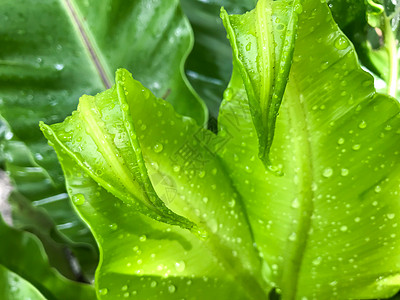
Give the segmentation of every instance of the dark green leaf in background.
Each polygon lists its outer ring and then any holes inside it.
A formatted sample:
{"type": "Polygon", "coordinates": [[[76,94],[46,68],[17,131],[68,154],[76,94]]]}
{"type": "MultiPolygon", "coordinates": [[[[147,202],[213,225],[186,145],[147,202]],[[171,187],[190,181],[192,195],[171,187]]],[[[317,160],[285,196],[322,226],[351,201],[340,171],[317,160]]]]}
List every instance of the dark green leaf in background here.
{"type": "Polygon", "coordinates": [[[30,299],[33,300],[45,300],[44,296],[31,284],[27,281],[18,275],[1,265],[0,266],[0,295],[1,299],[8,300],[30,299]]]}
{"type": "Polygon", "coordinates": [[[254,8],[257,2],[256,0],[181,0],[182,9],[189,20],[193,28],[195,40],[193,50],[189,56],[185,66],[186,72],[189,79],[195,89],[206,103],[210,112],[210,117],[216,119],[218,115],[219,107],[223,97],[223,93],[229,81],[230,75],[232,71],[232,57],[230,45],[226,37],[226,32],[219,16],[221,7],[225,7],[225,9],[231,13],[241,14],[254,8]]]}
{"type": "Polygon", "coordinates": [[[0,217],[0,235],[2,239],[2,243],[0,249],[0,274],[2,280],[0,280],[0,295],[3,295],[2,299],[29,299],[30,296],[34,299],[45,299],[40,297],[41,293],[46,299],[85,300],[96,299],[94,290],[92,286],[71,281],[65,278],[50,266],[44,250],[39,241],[34,235],[8,227],[0,217]]]}

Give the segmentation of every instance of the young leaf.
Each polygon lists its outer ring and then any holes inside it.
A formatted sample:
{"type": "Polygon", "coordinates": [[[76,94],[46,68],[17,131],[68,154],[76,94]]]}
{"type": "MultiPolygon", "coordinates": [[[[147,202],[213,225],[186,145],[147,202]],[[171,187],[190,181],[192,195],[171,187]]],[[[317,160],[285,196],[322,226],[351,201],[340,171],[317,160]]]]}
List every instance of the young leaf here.
{"type": "MultiPolygon", "coordinates": [[[[95,231],[95,235],[100,242],[100,249],[107,261],[102,263],[98,276],[107,278],[108,269],[119,274],[129,264],[125,281],[120,280],[108,285],[106,279],[100,288],[99,294],[106,293],[111,299],[129,282],[135,282],[141,274],[150,278],[172,283],[179,292],[172,297],[183,296],[187,288],[182,287],[184,281],[202,281],[201,277],[206,276],[206,280],[200,287],[205,289],[204,293],[212,293],[218,282],[230,289],[234,279],[243,285],[243,290],[237,295],[248,294],[257,299],[269,289],[261,279],[259,258],[252,245],[252,239],[240,201],[217,157],[212,152],[213,148],[221,142],[216,136],[196,125],[192,119],[177,115],[166,101],[156,98],[125,70],[118,70],[116,87],[98,95],[94,98],[82,97],[78,111],[62,123],[50,126],[42,125],[45,134],[54,145],[66,175],[70,195],[83,217],[95,231]],[[120,178],[123,172],[133,179],[143,175],[134,176],[138,163],[134,157],[141,150],[147,162],[147,169],[155,189],[170,209],[190,220],[191,222],[169,212],[163,203],[157,203],[156,210],[147,209],[139,197],[129,196],[143,193],[143,186],[131,184],[129,190],[120,178]],[[149,250],[159,243],[155,258],[147,252],[141,257],[142,251],[127,256],[124,247],[119,250],[124,259],[113,260],[109,249],[116,251],[109,243],[121,235],[130,237],[129,247],[133,248],[147,245],[140,240],[149,241],[149,250]],[[202,239],[198,240],[199,233],[192,234],[179,228],[164,225],[139,215],[138,211],[157,220],[186,227],[193,222],[201,229],[202,239]],[[166,281],[159,277],[165,274],[179,276],[179,266],[177,271],[173,264],[183,261],[187,268],[184,280],[166,281]],[[125,114],[132,122],[129,128],[134,129],[141,148],[136,148],[129,140],[123,120],[125,114]],[[173,236],[185,242],[171,253],[162,251],[163,239],[170,240],[173,236]],[[98,123],[83,121],[88,115],[83,116],[84,101],[90,101],[93,113],[99,118],[98,123]],[[111,158],[103,155],[104,148],[112,149],[113,156],[126,160],[108,162],[111,158]],[[160,177],[170,179],[163,184],[156,184],[160,177]],[[115,171],[113,169],[130,167],[131,171],[115,171]],[[210,260],[199,261],[199,257],[210,257],[210,260]],[[114,230],[122,233],[109,236],[114,230]],[[126,103],[121,102],[120,95],[126,99],[126,103]],[[140,226],[134,224],[142,221],[146,223],[140,226]],[[169,186],[169,192],[164,190],[165,185],[169,186]],[[153,262],[148,266],[141,262],[153,262]],[[174,233],[170,239],[168,231],[174,233]],[[205,145],[204,136],[209,140],[205,145]],[[102,136],[107,137],[99,142],[102,136]],[[196,147],[200,143],[205,146],[196,147]],[[227,271],[230,275],[225,279],[227,271]],[[157,229],[154,233],[152,227],[157,229]]],[[[147,291],[145,286],[136,292],[156,295],[160,290],[147,291]]],[[[167,288],[160,286],[161,291],[165,293],[167,288]]]]}
{"type": "Polygon", "coordinates": [[[229,16],[223,8],[220,14],[227,31],[233,50],[234,63],[242,75],[248,98],[252,115],[259,140],[259,156],[264,163],[271,168],[269,153],[273,140],[276,119],[285,89],[292,58],[297,26],[297,14],[302,10],[299,1],[278,1],[260,0],[254,10],[241,16],[235,15],[229,16]]]}
{"type": "Polygon", "coordinates": [[[360,69],[354,49],[332,20],[327,6],[317,1],[308,0],[303,2],[303,12],[299,17],[299,28],[295,46],[294,59],[282,106],[277,119],[274,142],[271,149],[271,159],[282,168],[283,176],[278,177],[266,171],[257,157],[258,145],[256,126],[251,121],[249,104],[244,82],[247,78],[243,76],[236,66],[220,112],[220,134],[229,132],[233,137],[227,144],[222,157],[240,194],[244,200],[256,243],[265,261],[264,269],[268,279],[281,293],[282,299],[329,299],[365,299],[389,297],[399,290],[398,278],[400,263],[399,243],[397,226],[400,214],[400,204],[397,188],[399,184],[399,145],[400,111],[398,103],[389,97],[374,93],[373,78],[360,69]]]}
{"type": "MultiPolygon", "coordinates": [[[[46,136],[53,144],[61,146],[63,150],[73,157],[77,165],[85,169],[88,175],[106,190],[143,213],[152,218],[181,225],[186,228],[192,228],[194,224],[172,213],[164,204],[155,192],[149,178],[142,154],[142,150],[138,140],[136,129],[129,111],[134,109],[127,103],[127,98],[131,89],[135,89],[136,94],[138,83],[131,83],[134,81],[126,81],[126,77],[131,78],[130,74],[123,70],[119,70],[116,75],[116,85],[111,89],[94,97],[90,96],[81,97],[78,109],[61,124],[55,125],[51,128],[41,123],[41,127],[46,136]]],[[[142,88],[140,96],[145,99],[149,97],[149,91],[142,88]]],[[[162,144],[156,144],[153,151],[162,151],[162,144]]]]}

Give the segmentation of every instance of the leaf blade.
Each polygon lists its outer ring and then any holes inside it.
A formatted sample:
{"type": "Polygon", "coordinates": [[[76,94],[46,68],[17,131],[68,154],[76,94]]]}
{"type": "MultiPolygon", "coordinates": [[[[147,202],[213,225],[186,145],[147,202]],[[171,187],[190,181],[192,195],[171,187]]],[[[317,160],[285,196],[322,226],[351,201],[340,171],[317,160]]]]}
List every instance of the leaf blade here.
{"type": "Polygon", "coordinates": [[[222,156],[239,192],[244,199],[256,242],[265,260],[266,279],[281,290],[283,299],[299,299],[303,297],[376,298],[393,296],[399,288],[390,278],[397,278],[399,254],[396,250],[395,230],[386,215],[398,210],[398,196],[392,188],[398,181],[398,160],[395,147],[398,137],[392,130],[398,126],[399,105],[387,96],[375,94],[372,78],[360,69],[353,47],[332,21],[327,7],[317,1],[304,1],[303,6],[304,11],[299,18],[299,27],[291,73],[278,119],[271,155],[278,165],[282,165],[283,176],[279,177],[266,172],[257,159],[258,145],[256,130],[250,120],[250,111],[241,73],[234,67],[231,82],[220,112],[220,132],[229,131],[237,138],[231,140],[222,156]],[[388,277],[392,285],[379,284],[378,276],[388,277]],[[384,156],[374,157],[369,155],[368,145],[384,156]],[[386,175],[389,181],[384,193],[382,188],[386,175]],[[392,262],[384,263],[389,252],[392,262]],[[374,111],[380,111],[380,118],[374,117],[374,111]],[[389,132],[381,132],[387,124],[389,132]],[[349,239],[357,239],[357,243],[351,243],[349,239]],[[320,24],[318,28],[313,27],[314,22],[320,24]],[[311,47],[313,41],[322,41],[311,47]],[[253,199],[265,199],[258,203],[253,199]]]}

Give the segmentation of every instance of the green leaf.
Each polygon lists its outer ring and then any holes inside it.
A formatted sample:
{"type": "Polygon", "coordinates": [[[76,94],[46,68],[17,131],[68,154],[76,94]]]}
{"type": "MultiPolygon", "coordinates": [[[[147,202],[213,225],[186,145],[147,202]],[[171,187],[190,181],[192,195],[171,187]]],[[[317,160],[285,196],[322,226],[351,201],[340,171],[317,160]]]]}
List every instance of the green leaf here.
{"type": "MultiPolygon", "coordinates": [[[[97,267],[98,257],[97,249],[94,240],[88,239],[92,236],[87,233],[82,235],[87,236],[88,240],[84,242],[78,243],[73,242],[60,233],[60,226],[56,227],[52,219],[43,208],[31,205],[31,202],[18,192],[13,191],[9,197],[9,203],[11,204],[13,217],[12,222],[13,227],[27,231],[36,235],[41,241],[49,259],[50,264],[60,272],[64,276],[72,280],[85,280],[89,282],[93,280],[95,268],[97,267]],[[81,268],[74,266],[72,260],[71,256],[77,259],[81,268]]],[[[68,204],[68,195],[65,194],[63,198],[68,204]]],[[[65,227],[71,227],[71,224],[66,223],[65,227]]],[[[88,229],[82,225],[84,232],[88,229]]],[[[62,207],[58,210],[62,213],[62,207]]],[[[76,219],[82,222],[78,216],[76,219]]],[[[57,220],[57,215],[53,217],[57,220]]],[[[70,232],[69,236],[74,236],[70,232]]]]}
{"type": "MultiPolygon", "coordinates": [[[[149,97],[150,92],[142,87],[140,83],[125,79],[131,77],[130,73],[120,69],[116,75],[116,84],[114,88],[95,97],[89,96],[82,96],[77,111],[62,124],[51,128],[41,123],[41,127],[47,138],[55,144],[63,145],[63,150],[68,152],[75,160],[77,165],[85,169],[88,174],[105,189],[109,192],[148,216],[158,220],[169,222],[191,229],[194,224],[174,214],[165,206],[163,201],[156,194],[150,181],[143,159],[142,150],[138,140],[136,127],[133,123],[130,113],[134,108],[128,104],[126,97],[130,97],[129,93],[140,91],[139,95],[145,99],[149,97]],[[81,151],[82,147],[87,151],[81,151]]],[[[160,153],[163,149],[163,145],[159,143],[154,145],[154,151],[160,153]]],[[[72,200],[76,202],[80,199],[72,200]]]]}
{"type": "Polygon", "coordinates": [[[10,288],[12,293],[8,296],[11,298],[2,297],[2,299],[28,299],[26,298],[17,298],[16,291],[12,289],[18,288],[18,283],[13,284],[16,280],[20,280],[21,288],[22,293],[24,288],[27,292],[36,293],[36,299],[45,299],[39,295],[41,294],[49,299],[78,299],[95,299],[95,293],[92,286],[71,281],[63,277],[54,269],[50,265],[47,259],[45,252],[38,239],[30,233],[18,231],[7,226],[0,217],[0,237],[3,242],[0,248],[0,274],[6,281],[0,280],[0,294],[8,292],[4,289],[10,288]],[[12,298],[15,294],[16,298],[12,298]]]}
{"type": "MultiPolygon", "coordinates": [[[[56,188],[52,183],[48,173],[35,162],[29,150],[23,142],[15,140],[10,140],[3,144],[6,161],[5,166],[7,170],[12,176],[13,185],[19,190],[11,195],[9,201],[12,205],[12,214],[14,227],[36,233],[44,244],[49,256],[52,257],[53,247],[47,247],[52,244],[62,249],[64,253],[64,260],[59,255],[60,261],[69,259],[66,253],[73,252],[88,279],[94,276],[93,267],[96,263],[97,259],[96,250],[97,246],[88,228],[75,212],[72,207],[68,195],[63,188],[56,188]],[[88,253],[93,254],[91,258],[88,257],[88,253]]],[[[64,272],[67,270],[58,264],[54,266],[66,276],[72,279],[70,272],[64,272]]]]}
{"type": "MultiPolygon", "coordinates": [[[[176,114],[166,101],[156,98],[125,70],[118,70],[116,87],[98,95],[93,99],[82,97],[78,111],[65,121],[50,127],[42,125],[45,134],[54,145],[66,175],[69,192],[83,218],[93,227],[104,258],[98,271],[99,293],[107,293],[111,299],[129,282],[135,282],[141,275],[154,279],[174,285],[179,293],[170,296],[175,298],[189,289],[184,282],[198,282],[195,286],[206,289],[205,293],[212,293],[219,285],[234,290],[232,279],[239,280],[245,291],[238,292],[238,300],[244,292],[259,298],[267,287],[262,286],[259,260],[251,241],[251,235],[239,199],[220,163],[209,147],[213,147],[221,142],[212,133],[197,126],[193,120],[176,114]],[[166,225],[138,215],[138,211],[154,219],[187,227],[180,217],[170,214],[168,220],[162,211],[152,211],[141,207],[140,197],[130,196],[127,186],[122,186],[121,171],[111,173],[108,169],[123,167],[132,169],[127,174],[133,178],[138,165],[133,155],[142,151],[153,187],[168,207],[198,225],[200,232],[191,233],[174,226],[166,225]],[[88,101],[96,103],[98,115],[105,117],[93,127],[80,125],[78,115],[84,118],[82,109],[88,101]],[[128,110],[133,122],[129,128],[134,129],[141,146],[138,150],[129,142],[125,127],[121,120],[128,110]],[[140,250],[128,255],[125,247],[116,250],[114,242],[129,237],[126,247],[133,249],[144,247],[151,250],[156,255],[140,250]],[[114,149],[114,156],[122,160],[109,162],[106,156],[97,157],[104,148],[114,149]],[[182,279],[162,279],[164,275],[180,276],[180,261],[188,268],[182,279]],[[110,272],[127,274],[126,280],[105,280],[110,272]],[[199,149],[195,147],[202,139],[205,134],[214,142],[199,149]],[[181,242],[168,252],[171,239],[181,242]],[[94,141],[103,135],[108,136],[99,145],[94,141]],[[121,103],[119,97],[123,94],[126,98],[127,103],[121,103]],[[103,132],[94,136],[101,125],[103,132]],[[116,92],[125,89],[125,94],[116,92]],[[230,271],[227,277],[224,270],[230,271]],[[221,200],[224,205],[220,211],[221,200]],[[220,181],[215,184],[216,177],[220,181]],[[147,266],[145,261],[152,265],[147,266]]],[[[149,293],[153,295],[168,291],[163,282],[157,289],[147,291],[146,286],[136,290],[138,294],[149,293]]],[[[132,187],[131,190],[143,191],[138,187],[132,187]]]]}
{"type": "Polygon", "coordinates": [[[399,183],[399,154],[398,150],[400,121],[398,103],[389,97],[374,93],[373,78],[360,69],[354,49],[332,20],[327,6],[311,0],[303,2],[303,12],[299,18],[299,26],[292,67],[282,106],[277,121],[274,143],[271,149],[271,160],[280,166],[284,175],[279,177],[265,170],[257,157],[258,147],[257,132],[250,118],[250,111],[243,79],[240,71],[235,67],[229,89],[220,112],[220,133],[228,133],[234,137],[227,143],[223,159],[239,192],[243,197],[256,242],[265,260],[265,269],[269,279],[281,293],[282,299],[300,299],[304,297],[312,299],[365,299],[390,297],[399,290],[400,257],[397,224],[400,211],[397,187],[399,183]]]}
{"type": "Polygon", "coordinates": [[[233,49],[234,64],[241,73],[246,90],[253,120],[259,140],[259,156],[266,166],[271,166],[269,154],[273,139],[276,119],[285,89],[291,64],[297,27],[297,15],[302,9],[299,1],[276,1],[260,0],[254,10],[242,16],[233,15],[229,17],[226,11],[222,9],[221,16],[233,49]]]}
{"type": "Polygon", "coordinates": [[[12,272],[0,264],[0,293],[1,299],[10,300],[26,299],[39,300],[45,300],[42,294],[32,285],[27,281],[18,275],[12,272]]]}

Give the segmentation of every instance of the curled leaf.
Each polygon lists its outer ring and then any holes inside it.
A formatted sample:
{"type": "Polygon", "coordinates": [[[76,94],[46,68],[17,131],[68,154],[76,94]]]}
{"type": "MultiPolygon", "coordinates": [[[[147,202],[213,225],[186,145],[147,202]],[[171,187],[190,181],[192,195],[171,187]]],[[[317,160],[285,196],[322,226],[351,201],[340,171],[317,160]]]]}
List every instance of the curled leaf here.
{"type": "Polygon", "coordinates": [[[256,129],[259,142],[259,157],[268,168],[273,169],[269,156],[270,149],[273,141],[276,121],[289,74],[293,53],[298,20],[298,15],[302,9],[300,1],[281,1],[259,0],[255,9],[243,15],[228,15],[224,9],[221,10],[221,17],[228,34],[233,51],[234,66],[238,68],[247,92],[252,118],[256,129]]]}

